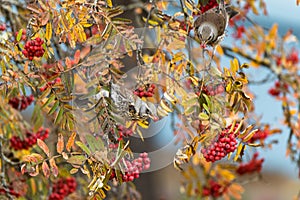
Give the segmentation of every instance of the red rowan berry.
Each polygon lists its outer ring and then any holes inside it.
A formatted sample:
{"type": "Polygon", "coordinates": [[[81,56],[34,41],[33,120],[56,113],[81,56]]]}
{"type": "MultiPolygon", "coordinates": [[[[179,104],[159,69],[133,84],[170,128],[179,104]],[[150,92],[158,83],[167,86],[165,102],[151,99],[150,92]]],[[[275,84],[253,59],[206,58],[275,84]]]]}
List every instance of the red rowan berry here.
{"type": "Polygon", "coordinates": [[[34,57],[42,57],[44,53],[44,50],[42,46],[44,42],[41,38],[37,37],[35,40],[27,41],[22,52],[24,56],[28,58],[29,60],[33,60],[34,57]]]}

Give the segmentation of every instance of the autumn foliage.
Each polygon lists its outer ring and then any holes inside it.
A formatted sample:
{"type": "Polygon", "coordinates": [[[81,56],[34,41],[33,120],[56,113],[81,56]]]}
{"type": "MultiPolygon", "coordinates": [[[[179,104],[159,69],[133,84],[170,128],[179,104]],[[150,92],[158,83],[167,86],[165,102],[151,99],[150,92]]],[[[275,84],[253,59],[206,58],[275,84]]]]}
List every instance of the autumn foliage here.
{"type": "Polygon", "coordinates": [[[133,135],[144,141],[143,130],[160,120],[176,116],[177,121],[173,121],[174,137],[183,146],[174,154],[173,165],[183,177],[181,191],[185,198],[230,199],[242,199],[244,188],[236,179],[249,174],[259,177],[264,163],[269,161],[257,153],[259,149],[272,147],[277,141],[278,133],[288,134],[286,154],[300,170],[300,139],[299,108],[300,100],[299,56],[295,36],[291,30],[283,35],[279,35],[277,23],[267,29],[251,20],[251,15],[267,15],[267,5],[263,0],[227,1],[239,14],[228,22],[228,27],[234,34],[225,34],[221,44],[203,47],[195,36],[194,20],[204,12],[218,12],[222,0],[177,1],[171,3],[167,1],[141,1],[124,3],[110,0],[52,1],[38,0],[34,1],[8,1],[0,6],[1,19],[0,28],[0,126],[0,175],[0,199],[47,199],[51,200],[70,199],[137,199],[141,198],[133,183],[137,178],[143,178],[142,173],[152,168],[151,152],[133,152],[131,141],[133,135]],[[264,67],[273,78],[263,80],[258,84],[273,83],[268,92],[275,100],[280,102],[283,113],[281,120],[289,131],[285,132],[274,123],[261,121],[257,114],[254,103],[257,94],[249,89],[249,85],[257,82],[248,74],[250,68],[258,71],[264,67]],[[224,64],[224,57],[231,58],[224,64]]]}

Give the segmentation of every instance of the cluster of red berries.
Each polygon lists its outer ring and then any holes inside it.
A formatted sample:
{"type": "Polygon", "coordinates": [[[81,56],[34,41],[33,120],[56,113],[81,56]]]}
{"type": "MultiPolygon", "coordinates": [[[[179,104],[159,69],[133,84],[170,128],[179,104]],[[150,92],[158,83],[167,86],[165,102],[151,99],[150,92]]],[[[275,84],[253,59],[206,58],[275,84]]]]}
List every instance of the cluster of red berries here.
{"type": "Polygon", "coordinates": [[[139,97],[141,98],[144,97],[152,97],[154,95],[155,85],[153,84],[147,84],[143,86],[141,86],[134,91],[134,94],[139,97]]]}
{"type": "Polygon", "coordinates": [[[71,177],[67,177],[69,178],[62,178],[57,181],[53,186],[52,188],[52,192],[50,196],[49,195],[49,200],[62,200],[67,196],[75,191],[77,186],[77,182],[76,182],[75,178],[71,177]]]}
{"type": "Polygon", "coordinates": [[[14,149],[15,150],[19,150],[28,149],[37,143],[37,139],[45,140],[49,135],[49,129],[45,128],[40,128],[37,133],[34,134],[28,131],[26,132],[25,137],[23,140],[18,136],[14,136],[10,138],[10,147],[14,149]]]}
{"type": "MultiPolygon", "coordinates": [[[[150,158],[148,157],[148,153],[144,152],[139,155],[139,158],[134,159],[133,161],[125,160],[126,168],[126,170],[124,174],[122,174],[122,181],[125,182],[133,181],[134,179],[139,178],[141,172],[150,168],[150,158]]],[[[110,180],[116,177],[116,175],[115,171],[113,171],[110,177],[110,180]]]]}
{"type": "Polygon", "coordinates": [[[0,188],[0,197],[2,195],[6,195],[7,197],[7,193],[10,193],[8,194],[17,198],[19,198],[21,195],[17,192],[14,190],[12,186],[9,186],[8,189],[10,191],[5,190],[4,188],[0,188]]]}
{"type": "Polygon", "coordinates": [[[8,103],[14,108],[19,110],[22,111],[20,110],[25,110],[33,101],[34,100],[34,96],[32,95],[28,96],[24,96],[24,95],[20,97],[15,97],[10,99],[8,103]]]}
{"type": "Polygon", "coordinates": [[[297,51],[296,49],[295,51],[294,47],[289,54],[286,59],[287,62],[293,64],[293,65],[298,64],[299,60],[299,55],[297,51]]]}
{"type": "Polygon", "coordinates": [[[241,39],[246,30],[244,26],[238,26],[235,33],[233,33],[233,37],[237,39],[241,39]]]}
{"type": "MultiPolygon", "coordinates": [[[[293,48],[289,54],[287,55],[286,60],[286,64],[288,64],[295,65],[299,63],[299,54],[297,50],[293,48]]],[[[279,66],[283,64],[282,61],[282,56],[278,55],[275,56],[276,64],[278,66],[279,66]]]]}
{"type": "Polygon", "coordinates": [[[126,128],[126,127],[122,125],[118,125],[117,127],[119,136],[119,140],[123,139],[123,137],[128,137],[133,135],[133,130],[130,128],[126,128]]]}
{"type": "Polygon", "coordinates": [[[135,159],[131,162],[127,160],[126,161],[126,165],[127,169],[124,175],[122,175],[122,178],[124,182],[132,181],[137,178],[139,178],[139,174],[144,170],[146,170],[150,168],[150,158],[148,157],[148,153],[144,152],[139,155],[139,158],[135,159]]]}
{"type": "Polygon", "coordinates": [[[255,141],[262,140],[266,139],[269,135],[270,134],[269,130],[266,129],[264,130],[259,129],[251,138],[249,141],[249,143],[254,143],[255,141]]]}
{"type": "Polygon", "coordinates": [[[238,136],[234,134],[234,132],[238,125],[238,122],[232,132],[227,132],[229,131],[231,126],[229,126],[222,131],[219,135],[216,141],[207,148],[202,147],[201,152],[202,153],[207,162],[214,162],[219,160],[223,158],[228,154],[235,151],[237,147],[237,143],[236,136],[238,136]]]}
{"type": "MultiPolygon", "coordinates": [[[[117,128],[118,135],[118,139],[114,141],[111,141],[110,145],[109,143],[109,148],[114,149],[118,148],[118,144],[119,145],[117,141],[119,141],[123,140],[123,137],[127,137],[132,136],[134,132],[133,131],[131,128],[126,128],[126,127],[122,125],[118,125],[117,128]]],[[[114,133],[114,129],[111,129],[111,132],[114,133]]]]}
{"type": "Polygon", "coordinates": [[[94,35],[98,34],[102,31],[104,30],[105,26],[104,26],[100,24],[96,25],[94,25],[89,28],[85,29],[86,37],[89,38],[93,36],[94,35]]]}
{"type": "Polygon", "coordinates": [[[206,11],[218,6],[219,5],[216,0],[209,0],[209,2],[205,5],[201,5],[200,9],[201,13],[207,12],[206,11]]]}
{"type": "Polygon", "coordinates": [[[0,31],[5,31],[6,29],[6,24],[1,24],[0,27],[0,31]]]}
{"type": "Polygon", "coordinates": [[[36,39],[29,41],[27,41],[22,52],[24,56],[28,58],[29,60],[33,60],[34,57],[42,57],[45,51],[42,46],[44,42],[41,38],[37,37],[36,39]]]}
{"type": "MultiPolygon", "coordinates": [[[[22,35],[20,40],[21,40],[25,41],[27,37],[26,35],[26,31],[24,28],[22,31],[22,35]]],[[[17,38],[18,32],[15,32],[15,38],[17,38]]]]}
{"type": "Polygon", "coordinates": [[[203,187],[202,190],[202,196],[204,197],[211,196],[215,198],[222,196],[223,194],[226,190],[226,188],[225,188],[217,182],[213,180],[210,179],[208,182],[208,184],[203,187]]]}
{"type": "Polygon", "coordinates": [[[259,154],[258,153],[257,151],[253,156],[253,157],[248,163],[244,163],[240,164],[236,171],[239,175],[242,175],[248,173],[260,172],[262,168],[262,163],[264,162],[264,158],[258,159],[257,159],[259,154]]]}
{"type": "Polygon", "coordinates": [[[117,149],[119,145],[119,143],[116,143],[113,142],[109,143],[109,146],[107,146],[111,149],[117,149]]]}
{"type": "Polygon", "coordinates": [[[206,94],[206,95],[213,96],[220,94],[222,94],[225,90],[223,85],[221,84],[217,85],[216,87],[210,86],[212,85],[205,86],[202,88],[202,92],[206,94]]]}
{"type": "Polygon", "coordinates": [[[276,97],[280,95],[282,93],[280,92],[286,91],[287,93],[288,89],[288,85],[285,83],[281,83],[283,82],[276,81],[274,86],[273,87],[269,89],[268,93],[271,95],[276,97]]]}
{"type": "Polygon", "coordinates": [[[60,84],[61,82],[61,78],[58,77],[52,81],[47,83],[48,84],[44,84],[46,85],[44,86],[40,88],[39,88],[41,92],[45,91],[47,88],[52,86],[56,84],[60,84]]]}

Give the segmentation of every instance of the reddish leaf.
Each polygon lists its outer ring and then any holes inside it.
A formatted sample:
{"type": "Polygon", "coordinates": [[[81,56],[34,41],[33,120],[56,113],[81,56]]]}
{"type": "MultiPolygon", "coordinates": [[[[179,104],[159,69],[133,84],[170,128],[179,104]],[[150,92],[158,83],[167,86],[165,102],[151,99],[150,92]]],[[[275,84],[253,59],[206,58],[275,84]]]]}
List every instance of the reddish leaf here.
{"type": "Polygon", "coordinates": [[[73,62],[74,64],[78,64],[78,63],[80,59],[80,54],[81,54],[80,50],[76,50],[75,55],[74,53],[74,58],[73,62]]]}
{"type": "Polygon", "coordinates": [[[43,173],[46,178],[49,178],[50,174],[50,169],[46,161],[45,160],[42,164],[42,169],[43,173]]]}
{"type": "Polygon", "coordinates": [[[29,162],[36,163],[44,159],[42,155],[41,157],[41,155],[36,153],[33,153],[29,155],[26,155],[21,159],[25,162],[29,162]]]}
{"type": "Polygon", "coordinates": [[[72,62],[69,57],[66,57],[65,62],[66,65],[68,69],[72,68],[72,62]]]}
{"type": "Polygon", "coordinates": [[[60,132],[58,135],[57,150],[58,153],[61,154],[64,148],[64,139],[62,134],[60,132]]]}
{"type": "Polygon", "coordinates": [[[52,174],[56,177],[58,176],[58,171],[59,173],[58,168],[57,166],[54,158],[51,158],[49,161],[51,169],[52,174]]]}
{"type": "Polygon", "coordinates": [[[50,152],[48,147],[45,143],[45,142],[40,139],[37,139],[37,143],[40,148],[41,148],[48,157],[50,157],[50,152]]]}
{"type": "Polygon", "coordinates": [[[70,152],[72,146],[73,146],[76,136],[76,132],[73,132],[69,138],[66,146],[67,151],[70,152]]]}
{"type": "Polygon", "coordinates": [[[80,57],[80,59],[82,59],[86,57],[90,52],[91,49],[90,46],[86,46],[88,47],[81,48],[80,57]]]}

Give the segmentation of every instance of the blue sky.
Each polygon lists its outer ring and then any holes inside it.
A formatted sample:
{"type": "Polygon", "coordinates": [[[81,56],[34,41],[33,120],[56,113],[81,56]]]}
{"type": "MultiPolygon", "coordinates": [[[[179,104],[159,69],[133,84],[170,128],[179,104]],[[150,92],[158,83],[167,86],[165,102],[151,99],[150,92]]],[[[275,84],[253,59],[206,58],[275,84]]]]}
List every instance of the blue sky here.
{"type": "MultiPolygon", "coordinates": [[[[296,1],[290,0],[286,1],[274,0],[265,0],[266,4],[267,4],[268,16],[253,16],[254,20],[260,24],[267,27],[271,27],[276,22],[279,26],[279,33],[284,35],[288,29],[293,29],[295,35],[300,38],[300,7],[296,6],[296,1]]],[[[287,175],[292,178],[297,178],[298,174],[296,163],[292,163],[289,158],[285,157],[286,147],[286,143],[288,135],[288,130],[284,129],[283,133],[280,135],[274,135],[269,139],[278,139],[280,144],[275,144],[272,149],[268,149],[260,150],[262,156],[265,157],[264,170],[278,171],[279,172],[287,175]]],[[[263,85],[254,85],[250,86],[251,91],[255,91],[256,97],[255,101],[255,105],[256,113],[261,114],[263,122],[269,123],[275,127],[282,127],[281,122],[283,116],[281,108],[281,103],[269,95],[268,94],[268,89],[273,86],[274,82],[270,82],[263,85]]],[[[259,71],[254,69],[255,70],[250,70],[252,77],[256,77],[258,80],[266,76],[266,71],[261,69],[259,71]]]]}

